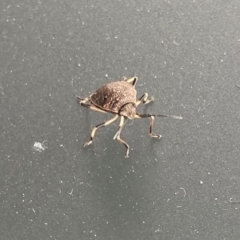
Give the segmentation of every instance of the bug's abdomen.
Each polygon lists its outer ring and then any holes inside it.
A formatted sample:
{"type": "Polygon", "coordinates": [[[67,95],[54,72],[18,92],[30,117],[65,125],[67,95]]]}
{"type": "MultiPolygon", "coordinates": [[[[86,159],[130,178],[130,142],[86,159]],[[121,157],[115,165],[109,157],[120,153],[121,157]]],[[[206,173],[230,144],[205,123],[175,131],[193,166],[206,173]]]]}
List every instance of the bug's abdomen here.
{"type": "Polygon", "coordinates": [[[136,91],[134,87],[127,83],[123,81],[118,81],[120,82],[116,82],[110,83],[102,87],[95,92],[91,97],[91,101],[95,106],[99,107],[104,110],[115,113],[119,113],[119,111],[124,104],[129,103],[135,103],[136,101],[136,91]]]}

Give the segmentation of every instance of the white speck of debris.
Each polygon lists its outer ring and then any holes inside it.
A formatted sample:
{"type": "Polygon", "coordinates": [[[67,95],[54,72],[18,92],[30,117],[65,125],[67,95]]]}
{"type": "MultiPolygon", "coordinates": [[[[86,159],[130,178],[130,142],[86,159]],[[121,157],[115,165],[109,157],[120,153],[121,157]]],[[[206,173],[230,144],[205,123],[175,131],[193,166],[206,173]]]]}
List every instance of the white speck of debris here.
{"type": "Polygon", "coordinates": [[[240,202],[240,201],[237,200],[239,199],[234,198],[230,198],[229,201],[231,203],[235,203],[239,204],[240,202]]]}
{"type": "Polygon", "coordinates": [[[178,44],[174,39],[173,42],[175,45],[179,46],[179,42],[178,44]]]}
{"type": "Polygon", "coordinates": [[[185,188],[179,188],[184,191],[184,198],[186,196],[186,192],[185,188]]]}
{"type": "Polygon", "coordinates": [[[184,107],[182,108],[186,108],[187,107],[183,104],[180,105],[184,107]]]}
{"type": "Polygon", "coordinates": [[[46,140],[41,143],[42,142],[35,142],[33,145],[33,149],[36,151],[41,152],[48,148],[44,143],[46,142],[46,140]]]}
{"type": "Polygon", "coordinates": [[[203,181],[200,181],[201,186],[203,183],[203,181]]]}

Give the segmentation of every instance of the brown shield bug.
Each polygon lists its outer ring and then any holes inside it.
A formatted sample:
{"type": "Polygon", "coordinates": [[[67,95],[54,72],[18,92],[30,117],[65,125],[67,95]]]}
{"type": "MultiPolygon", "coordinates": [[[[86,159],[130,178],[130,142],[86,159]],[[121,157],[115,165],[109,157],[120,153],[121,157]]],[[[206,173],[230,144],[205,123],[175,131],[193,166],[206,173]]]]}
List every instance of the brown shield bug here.
{"type": "Polygon", "coordinates": [[[129,146],[120,136],[124,123],[127,119],[146,118],[150,118],[150,124],[149,133],[151,137],[158,138],[160,139],[163,136],[153,133],[152,130],[154,121],[154,117],[171,117],[177,119],[183,119],[179,116],[160,114],[140,114],[136,112],[136,109],[139,104],[147,104],[153,101],[153,98],[148,99],[148,93],[143,94],[137,101],[137,92],[135,86],[137,81],[137,77],[133,77],[128,79],[123,77],[123,80],[118,81],[109,83],[99,88],[96,92],[92,94],[88,97],[83,99],[77,96],[79,102],[82,106],[101,112],[106,113],[106,112],[114,114],[114,117],[107,121],[103,123],[96,125],[93,129],[91,133],[90,141],[86,142],[83,147],[85,147],[91,144],[96,132],[100,127],[104,127],[112,123],[120,116],[120,121],[119,128],[115,135],[113,139],[116,139],[125,146],[126,150],[126,159],[129,155],[129,146]]]}

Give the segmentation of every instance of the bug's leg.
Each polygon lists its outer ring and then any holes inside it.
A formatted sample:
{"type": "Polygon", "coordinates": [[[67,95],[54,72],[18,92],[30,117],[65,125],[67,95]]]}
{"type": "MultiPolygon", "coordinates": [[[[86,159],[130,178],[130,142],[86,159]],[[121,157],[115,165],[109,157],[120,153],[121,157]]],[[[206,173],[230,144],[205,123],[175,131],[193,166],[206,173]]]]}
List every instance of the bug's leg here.
{"type": "Polygon", "coordinates": [[[121,115],[120,120],[119,128],[113,139],[116,139],[125,146],[126,150],[125,158],[128,158],[129,156],[129,146],[124,140],[120,138],[120,136],[124,123],[124,117],[122,116],[121,115]]]}
{"type": "Polygon", "coordinates": [[[83,99],[79,97],[76,98],[79,100],[80,105],[91,109],[97,111],[101,112],[106,113],[106,112],[102,110],[99,108],[98,108],[92,104],[91,103],[87,103],[89,102],[89,98],[85,98],[83,99]]]}
{"type": "Polygon", "coordinates": [[[136,103],[136,107],[137,106],[142,103],[143,104],[147,104],[155,100],[154,99],[153,97],[149,99],[148,98],[148,93],[146,93],[142,95],[136,103]]]}
{"type": "MultiPolygon", "coordinates": [[[[155,116],[159,116],[158,115],[150,114],[135,114],[135,118],[145,118],[149,117],[150,119],[149,135],[152,137],[156,138],[160,138],[159,139],[163,136],[162,135],[153,133],[152,130],[155,117],[155,116]]],[[[167,115],[162,115],[162,117],[167,117],[167,115]]]]}
{"type": "Polygon", "coordinates": [[[151,137],[158,138],[160,139],[162,136],[163,135],[153,133],[152,131],[154,120],[154,118],[156,117],[152,116],[150,118],[150,123],[149,134],[151,137]]]}
{"type": "Polygon", "coordinates": [[[134,86],[135,86],[138,79],[135,75],[134,77],[127,79],[125,81],[130,84],[134,86]]]}
{"type": "Polygon", "coordinates": [[[110,124],[115,121],[118,117],[118,115],[115,115],[114,117],[107,121],[103,123],[96,125],[92,130],[91,134],[90,141],[89,141],[84,144],[84,148],[85,147],[91,144],[95,135],[96,131],[101,127],[104,127],[110,124]]]}

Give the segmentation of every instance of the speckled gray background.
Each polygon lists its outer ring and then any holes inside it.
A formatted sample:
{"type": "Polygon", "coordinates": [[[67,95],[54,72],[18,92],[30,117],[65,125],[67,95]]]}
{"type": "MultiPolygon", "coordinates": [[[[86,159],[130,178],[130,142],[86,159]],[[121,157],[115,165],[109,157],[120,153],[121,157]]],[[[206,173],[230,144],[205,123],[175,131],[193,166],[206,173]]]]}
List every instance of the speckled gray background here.
{"type": "Polygon", "coordinates": [[[0,94],[1,98],[0,171],[0,239],[12,240],[49,239],[144,240],[176,239],[217,240],[240,240],[240,168],[239,163],[240,149],[239,112],[240,90],[240,1],[199,1],[130,1],[24,0],[20,1],[2,0],[0,4],[0,94]],[[155,103],[145,108],[140,107],[139,112],[176,114],[183,116],[184,120],[159,119],[155,122],[154,131],[163,135],[161,142],[148,137],[148,120],[128,121],[121,135],[131,146],[130,159],[124,159],[124,147],[112,140],[117,128],[117,123],[99,131],[93,145],[85,149],[81,146],[88,139],[92,127],[111,117],[81,107],[77,104],[76,95],[86,97],[101,85],[133,74],[139,77],[137,88],[140,97],[145,91],[155,98],[155,103]]]}

